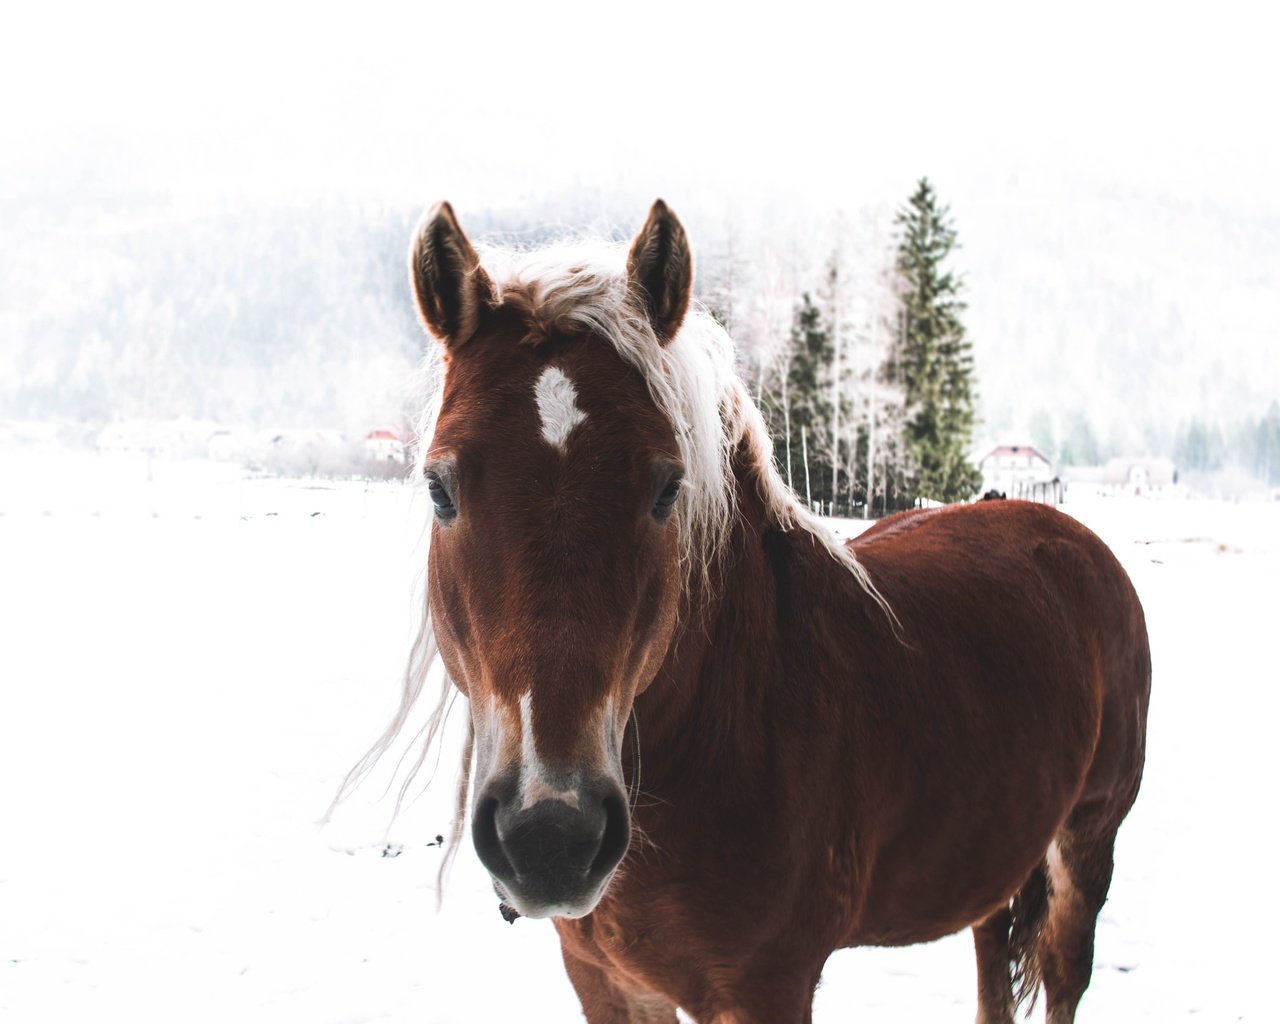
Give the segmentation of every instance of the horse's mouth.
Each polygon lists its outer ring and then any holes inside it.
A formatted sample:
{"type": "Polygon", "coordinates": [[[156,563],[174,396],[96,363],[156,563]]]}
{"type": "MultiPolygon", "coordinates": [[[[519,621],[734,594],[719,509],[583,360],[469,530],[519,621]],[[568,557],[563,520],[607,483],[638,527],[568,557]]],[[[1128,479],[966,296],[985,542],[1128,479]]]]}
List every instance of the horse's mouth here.
{"type": "Polygon", "coordinates": [[[503,917],[512,922],[519,917],[535,919],[559,918],[576,919],[584,917],[594,911],[608,889],[616,872],[611,870],[607,876],[591,885],[587,891],[565,891],[565,887],[535,882],[524,887],[517,882],[507,883],[491,875],[494,891],[498,898],[503,917]]]}

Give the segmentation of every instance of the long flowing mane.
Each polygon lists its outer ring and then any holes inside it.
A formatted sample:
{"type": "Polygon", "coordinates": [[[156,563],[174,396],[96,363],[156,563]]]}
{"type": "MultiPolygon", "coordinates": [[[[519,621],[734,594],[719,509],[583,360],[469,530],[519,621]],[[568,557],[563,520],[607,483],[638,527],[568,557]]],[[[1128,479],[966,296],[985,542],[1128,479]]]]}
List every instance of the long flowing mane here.
{"type": "MultiPolygon", "coordinates": [[[[850,572],[895,625],[895,617],[852,552],[800,500],[777,471],[765,422],[734,368],[733,345],[726,331],[702,305],[693,302],[676,336],[667,346],[659,343],[647,315],[626,281],[624,247],[602,242],[576,242],[527,251],[481,246],[482,266],[494,288],[496,304],[521,311],[534,337],[562,332],[591,333],[610,345],[644,376],[651,397],[673,426],[685,472],[683,498],[675,514],[685,591],[696,581],[712,586],[715,569],[730,540],[736,510],[734,458],[741,449],[752,462],[757,485],[772,524],[783,531],[802,530],[850,572]]],[[[362,782],[405,729],[438,656],[425,592],[417,603],[421,617],[403,676],[399,705],[388,727],[344,779],[330,807],[330,812],[362,782]]],[[[442,672],[439,700],[402,759],[402,776],[393,821],[433,748],[457,692],[442,672]]],[[[419,480],[440,407],[446,371],[433,352],[423,375],[433,389],[418,426],[419,445],[413,475],[419,480]]],[[[471,743],[468,739],[460,778],[451,845],[441,869],[442,877],[462,833],[468,791],[471,743]]]]}

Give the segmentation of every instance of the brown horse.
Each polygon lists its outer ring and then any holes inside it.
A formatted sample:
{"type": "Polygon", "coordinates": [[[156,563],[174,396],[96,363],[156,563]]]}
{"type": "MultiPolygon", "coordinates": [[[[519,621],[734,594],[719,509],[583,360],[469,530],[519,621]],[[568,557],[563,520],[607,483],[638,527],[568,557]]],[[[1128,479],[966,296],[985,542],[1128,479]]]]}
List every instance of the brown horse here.
{"type": "MultiPolygon", "coordinates": [[[[426,215],[410,252],[412,281],[425,325],[442,346],[444,376],[422,464],[435,512],[428,575],[429,624],[451,681],[469,698],[472,735],[461,795],[470,787],[473,843],[505,905],[522,916],[554,918],[567,970],[590,1024],[671,1024],[679,1007],[699,1022],[806,1022],[824,962],[837,947],[922,943],[972,926],[977,951],[979,1022],[1011,1021],[1018,1001],[1044,987],[1050,1024],[1070,1022],[1091,975],[1095,919],[1109,890],[1115,834],[1136,796],[1142,771],[1151,664],[1142,609],[1126,573],[1095,534],[1053,509],[1010,500],[895,515],[844,547],[797,502],[775,471],[762,419],[732,370],[731,344],[712,318],[691,305],[692,259],[682,225],[659,200],[621,265],[578,250],[480,258],[445,203],[426,215]]],[[[408,684],[399,726],[421,682],[408,684]]]]}

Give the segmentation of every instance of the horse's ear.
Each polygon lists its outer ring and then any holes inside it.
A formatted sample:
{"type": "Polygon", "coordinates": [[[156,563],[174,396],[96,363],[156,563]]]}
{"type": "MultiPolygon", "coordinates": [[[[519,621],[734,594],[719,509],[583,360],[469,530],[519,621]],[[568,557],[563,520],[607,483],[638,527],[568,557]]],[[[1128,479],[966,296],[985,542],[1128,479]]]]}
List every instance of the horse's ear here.
{"type": "Polygon", "coordinates": [[[693,261],[686,234],[680,221],[662,200],[658,198],[653,205],[646,221],[633,243],[627,259],[628,276],[632,288],[644,303],[660,343],[666,345],[674,338],[682,323],[690,303],[693,281],[693,261]]]}
{"type": "Polygon", "coordinates": [[[440,202],[427,211],[420,224],[409,253],[410,273],[420,314],[429,332],[448,347],[456,347],[471,338],[478,329],[482,312],[495,301],[492,283],[480,264],[479,256],[459,225],[449,202],[440,202]]]}

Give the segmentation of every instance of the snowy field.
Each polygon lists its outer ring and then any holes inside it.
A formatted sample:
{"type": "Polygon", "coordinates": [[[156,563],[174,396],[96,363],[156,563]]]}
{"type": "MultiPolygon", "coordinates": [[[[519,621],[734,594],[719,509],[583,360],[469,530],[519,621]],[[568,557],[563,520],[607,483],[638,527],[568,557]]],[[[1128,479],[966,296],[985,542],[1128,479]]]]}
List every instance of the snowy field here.
{"type": "MultiPolygon", "coordinates": [[[[23,1024],[99,1020],[329,1024],[579,1020],[551,927],[538,922],[505,923],[468,843],[459,858],[440,913],[433,884],[442,853],[432,840],[447,829],[453,764],[383,839],[392,803],[367,786],[324,829],[317,825],[341,776],[390,716],[409,631],[415,548],[427,501],[403,486],[246,479],[234,466],[30,452],[0,452],[0,1022],[23,1024]]],[[[1120,839],[1115,882],[1100,924],[1094,982],[1082,1005],[1082,1022],[1277,1020],[1270,984],[1279,907],[1273,865],[1275,753],[1280,505],[1110,500],[1065,508],[1103,535],[1128,568],[1146,605],[1155,663],[1147,779],[1120,839]]],[[[972,945],[967,933],[925,947],[838,952],[830,961],[814,1012],[817,1022],[972,1021],[976,1006],[972,945]]]]}

